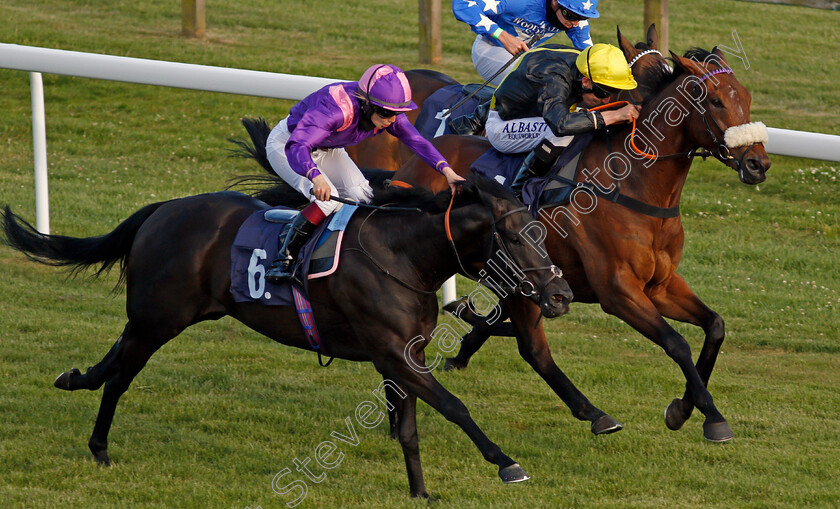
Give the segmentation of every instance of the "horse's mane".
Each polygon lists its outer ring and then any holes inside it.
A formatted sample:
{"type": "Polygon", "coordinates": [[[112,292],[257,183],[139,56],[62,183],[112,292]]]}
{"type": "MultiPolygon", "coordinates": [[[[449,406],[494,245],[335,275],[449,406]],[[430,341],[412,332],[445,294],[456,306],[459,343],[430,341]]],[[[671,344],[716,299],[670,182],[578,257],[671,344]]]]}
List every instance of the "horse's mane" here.
{"type": "MultiPolygon", "coordinates": [[[[644,102],[648,102],[656,97],[667,87],[686,73],[678,66],[672,66],[671,70],[661,66],[649,66],[645,70],[640,79],[643,80],[650,93],[644,102]]],[[[719,65],[723,65],[719,58],[711,52],[702,48],[697,47],[693,47],[686,51],[683,57],[691,59],[697,62],[705,62],[709,60],[715,61],[719,65]]],[[[640,49],[646,48],[648,44],[642,43],[637,43],[635,48],[640,49]]]]}
{"type": "MultiPolygon", "coordinates": [[[[448,207],[451,200],[451,193],[449,189],[436,193],[432,192],[423,188],[411,188],[390,187],[386,188],[374,188],[374,196],[370,204],[383,206],[389,204],[400,207],[414,207],[432,213],[444,212],[448,207]]],[[[477,175],[468,175],[464,183],[460,185],[453,207],[454,208],[482,201],[481,194],[485,193],[497,198],[515,200],[514,194],[494,180],[487,179],[477,175]]]]}

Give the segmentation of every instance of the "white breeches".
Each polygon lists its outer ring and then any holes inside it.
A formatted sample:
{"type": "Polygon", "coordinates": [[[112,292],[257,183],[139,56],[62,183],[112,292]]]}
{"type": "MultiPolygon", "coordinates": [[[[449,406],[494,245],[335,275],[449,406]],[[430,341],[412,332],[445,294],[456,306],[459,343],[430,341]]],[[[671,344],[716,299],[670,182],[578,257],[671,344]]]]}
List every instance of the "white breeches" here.
{"type": "MultiPolygon", "coordinates": [[[[483,36],[477,36],[472,47],[472,58],[474,66],[476,70],[483,80],[486,80],[499,70],[502,66],[514,57],[503,47],[495,44],[489,41],[483,36]]],[[[506,70],[489,83],[495,87],[499,85],[508,72],[516,66],[516,62],[509,66],[506,70]]]]}
{"type": "MultiPolygon", "coordinates": [[[[359,202],[369,202],[373,195],[373,191],[365,177],[343,148],[319,149],[312,152],[312,159],[332,189],[331,195],[359,202]]],[[[328,201],[317,200],[310,194],[313,184],[309,179],[298,174],[291,168],[285,153],[285,146],[290,136],[287,126],[287,118],[285,118],[271,131],[266,144],[266,155],[274,171],[287,183],[317,205],[327,216],[340,207],[341,203],[332,200],[328,201]]]]}

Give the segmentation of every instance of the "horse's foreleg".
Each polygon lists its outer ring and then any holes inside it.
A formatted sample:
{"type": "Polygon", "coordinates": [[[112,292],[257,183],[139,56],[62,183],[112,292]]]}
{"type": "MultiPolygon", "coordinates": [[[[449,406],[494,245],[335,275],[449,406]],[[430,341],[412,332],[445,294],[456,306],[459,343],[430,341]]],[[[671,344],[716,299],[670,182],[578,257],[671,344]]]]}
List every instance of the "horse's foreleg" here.
{"type": "Polygon", "coordinates": [[[499,446],[490,440],[472,419],[467,408],[459,399],[444,388],[430,373],[426,367],[422,351],[409,353],[413,356],[410,366],[401,349],[386,358],[374,359],[374,364],[383,376],[401,386],[408,393],[413,393],[440,413],[448,420],[459,426],[473,442],[487,461],[498,466],[501,479],[507,483],[524,481],[530,478],[516,462],[502,452],[499,446]]]}
{"type": "MultiPolygon", "coordinates": [[[[674,273],[665,292],[654,295],[652,300],[659,312],[665,317],[702,327],[705,333],[704,342],[696,363],[697,370],[704,384],[708,389],[708,383],[725,336],[725,328],[723,319],[700,300],[679,275],[674,273]]],[[[666,410],[665,418],[667,426],[673,430],[679,429],[690,416],[694,407],[689,385],[687,385],[683,398],[673,400],[666,410]]]]}
{"type": "Polygon", "coordinates": [[[705,415],[706,419],[703,426],[705,438],[711,441],[725,441],[731,439],[733,435],[729,425],[714,405],[713,399],[692,360],[691,350],[687,341],[665,321],[649,298],[644,294],[642,281],[625,279],[612,286],[609,294],[601,299],[602,308],[607,312],[620,318],[663,349],[678,365],[684,374],[693,404],[705,415]]]}
{"type": "Polygon", "coordinates": [[[386,398],[389,423],[389,435],[391,439],[399,439],[398,430],[400,418],[398,410],[400,400],[399,395],[389,384],[385,384],[384,390],[386,398]]]}
{"type": "Polygon", "coordinates": [[[459,350],[455,357],[447,358],[444,367],[445,371],[466,368],[471,358],[491,336],[516,337],[516,329],[511,323],[505,322],[509,317],[509,313],[504,307],[500,307],[501,313],[490,322],[486,316],[477,313],[469,300],[469,295],[446,305],[443,309],[451,314],[458,320],[465,322],[473,327],[470,331],[461,338],[459,350]]]}
{"type": "MultiPolygon", "coordinates": [[[[407,392],[404,398],[396,398],[397,412],[399,416],[398,429],[398,437],[403,451],[408,477],[411,497],[428,498],[422,472],[419,449],[419,441],[416,424],[416,395],[407,392]]],[[[386,384],[386,388],[391,387],[386,384]]]]}
{"type": "Polygon", "coordinates": [[[455,357],[447,358],[444,365],[444,371],[457,370],[466,368],[471,357],[480,349],[490,336],[489,332],[479,326],[476,326],[461,338],[459,350],[455,357]]]}
{"type": "Polygon", "coordinates": [[[540,315],[540,308],[523,297],[515,296],[506,300],[505,305],[511,314],[511,320],[516,328],[519,353],[548,384],[570,409],[574,418],[591,421],[591,430],[595,435],[612,433],[622,429],[622,425],[613,418],[593,405],[577,388],[554,362],[541,323],[535,327],[540,315]]]}

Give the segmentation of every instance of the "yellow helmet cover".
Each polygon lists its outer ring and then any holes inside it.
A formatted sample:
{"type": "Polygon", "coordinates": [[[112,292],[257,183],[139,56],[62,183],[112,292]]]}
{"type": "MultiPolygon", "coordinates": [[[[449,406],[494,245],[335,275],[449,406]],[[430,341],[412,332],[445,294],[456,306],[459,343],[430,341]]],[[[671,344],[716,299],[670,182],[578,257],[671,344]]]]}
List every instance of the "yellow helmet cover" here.
{"type": "Polygon", "coordinates": [[[622,90],[631,90],[636,88],[637,84],[633,77],[624,55],[620,49],[610,44],[599,43],[582,51],[576,59],[576,66],[583,75],[589,77],[594,82],[609,87],[622,90]]]}

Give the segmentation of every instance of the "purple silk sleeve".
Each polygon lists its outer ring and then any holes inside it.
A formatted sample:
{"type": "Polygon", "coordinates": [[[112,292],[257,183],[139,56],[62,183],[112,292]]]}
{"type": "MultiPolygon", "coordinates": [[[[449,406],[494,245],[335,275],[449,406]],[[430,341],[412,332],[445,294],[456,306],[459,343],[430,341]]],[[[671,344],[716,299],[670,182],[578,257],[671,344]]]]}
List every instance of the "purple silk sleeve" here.
{"type": "Polygon", "coordinates": [[[398,115],[396,121],[386,129],[389,133],[393,135],[410,148],[425,162],[440,173],[442,166],[448,166],[448,163],[438,150],[426,139],[421,136],[405,115],[398,115]]]}

